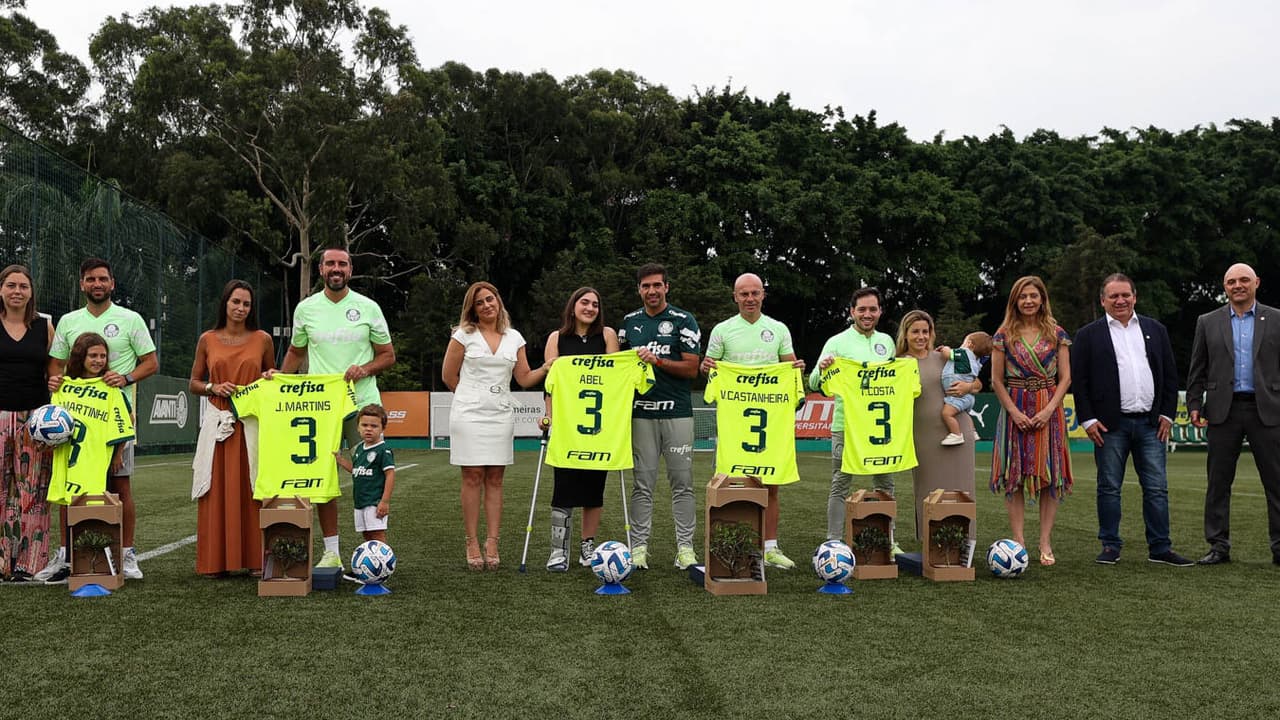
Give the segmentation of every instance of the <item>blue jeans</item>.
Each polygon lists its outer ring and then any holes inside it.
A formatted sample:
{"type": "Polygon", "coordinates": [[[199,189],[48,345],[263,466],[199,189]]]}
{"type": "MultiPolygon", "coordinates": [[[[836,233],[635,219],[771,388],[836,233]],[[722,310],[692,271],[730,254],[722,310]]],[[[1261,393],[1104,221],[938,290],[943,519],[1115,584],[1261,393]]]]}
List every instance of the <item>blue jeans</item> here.
{"type": "Polygon", "coordinates": [[[1157,437],[1157,424],[1145,418],[1121,417],[1118,423],[1102,433],[1103,445],[1094,449],[1097,472],[1097,507],[1099,523],[1098,537],[1104,547],[1112,547],[1119,551],[1122,546],[1119,530],[1121,515],[1121,491],[1125,470],[1126,457],[1131,456],[1143,493],[1143,515],[1149,552],[1154,555],[1166,552],[1171,549],[1166,471],[1166,447],[1157,437]]]}

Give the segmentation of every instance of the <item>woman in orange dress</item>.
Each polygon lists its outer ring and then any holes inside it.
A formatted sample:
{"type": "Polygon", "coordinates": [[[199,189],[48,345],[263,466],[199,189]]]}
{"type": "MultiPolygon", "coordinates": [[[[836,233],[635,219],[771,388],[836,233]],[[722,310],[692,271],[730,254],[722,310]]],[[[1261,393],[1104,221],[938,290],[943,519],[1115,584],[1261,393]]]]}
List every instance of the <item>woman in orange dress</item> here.
{"type": "MultiPolygon", "coordinates": [[[[236,419],[233,434],[216,444],[212,457],[212,467],[209,490],[198,499],[196,572],[214,578],[243,568],[259,574],[263,565],[258,513],[261,504],[253,499],[243,425],[236,419]]],[[[200,336],[188,387],[193,394],[208,396],[213,406],[220,410],[230,410],[229,398],[238,388],[251,384],[266,370],[275,368],[273,344],[270,335],[258,329],[252,286],[241,280],[232,280],[224,287],[219,306],[219,316],[215,327],[200,336]]]]}

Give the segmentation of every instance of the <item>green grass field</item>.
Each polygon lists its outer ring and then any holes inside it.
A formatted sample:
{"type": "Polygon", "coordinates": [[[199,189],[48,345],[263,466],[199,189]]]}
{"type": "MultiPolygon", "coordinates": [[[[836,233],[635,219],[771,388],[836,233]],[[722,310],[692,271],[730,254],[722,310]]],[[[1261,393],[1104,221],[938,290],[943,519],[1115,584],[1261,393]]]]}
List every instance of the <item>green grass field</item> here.
{"type": "MultiPolygon", "coordinates": [[[[649,570],[632,577],[629,597],[599,597],[590,570],[574,566],[566,576],[545,573],[550,472],[544,474],[527,575],[517,572],[537,453],[520,453],[508,474],[501,571],[477,574],[464,568],[457,477],[444,452],[398,451],[399,472],[389,537],[400,562],[386,598],[355,597],[352,584],[304,598],[259,598],[249,577],[214,580],[194,576],[194,544],[143,562],[146,578],[105,599],[72,599],[64,587],[0,586],[0,629],[8,671],[0,675],[0,717],[178,717],[683,718],[688,717],[1263,718],[1280,713],[1280,691],[1271,679],[1280,660],[1275,619],[1280,568],[1271,564],[1261,486],[1249,455],[1244,456],[1235,490],[1232,565],[1180,569],[1146,563],[1137,486],[1125,487],[1124,558],[1114,567],[1093,564],[1097,548],[1092,457],[1075,455],[1076,491],[1061,510],[1055,538],[1057,567],[1033,567],[1018,581],[996,581],[980,567],[977,582],[937,584],[915,577],[853,583],[853,597],[822,596],[806,559],[824,535],[829,457],[801,454],[802,482],[783,491],[782,546],[804,569],[770,572],[768,596],[714,598],[674,569],[669,503],[658,503],[649,570]]],[[[153,549],[195,533],[195,504],[189,501],[189,456],[140,457],[138,551],[153,549]]],[[[1203,453],[1180,451],[1169,457],[1174,548],[1195,558],[1202,554],[1203,453]]],[[[1001,501],[983,490],[978,507],[980,549],[1008,532],[1001,501]]],[[[616,476],[612,476],[600,539],[624,539],[616,476]]],[[[900,538],[911,537],[910,480],[899,482],[900,538]]],[[[349,504],[342,504],[344,554],[356,545],[349,504]]],[[[695,474],[710,477],[712,455],[698,453],[695,474]]]]}

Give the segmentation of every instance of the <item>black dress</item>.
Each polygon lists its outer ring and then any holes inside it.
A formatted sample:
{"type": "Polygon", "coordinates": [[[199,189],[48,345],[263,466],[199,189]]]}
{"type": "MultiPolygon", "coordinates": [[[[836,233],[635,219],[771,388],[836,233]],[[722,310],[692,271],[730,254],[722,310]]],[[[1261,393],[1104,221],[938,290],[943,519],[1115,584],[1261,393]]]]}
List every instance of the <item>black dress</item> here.
{"type": "MultiPolygon", "coordinates": [[[[554,468],[554,484],[551,507],[570,508],[576,507],[593,508],[602,507],[607,471],[560,468],[554,468]]],[[[560,356],[579,355],[597,355],[606,353],[606,343],[602,333],[586,336],[562,333],[558,336],[557,347],[560,356]]]]}

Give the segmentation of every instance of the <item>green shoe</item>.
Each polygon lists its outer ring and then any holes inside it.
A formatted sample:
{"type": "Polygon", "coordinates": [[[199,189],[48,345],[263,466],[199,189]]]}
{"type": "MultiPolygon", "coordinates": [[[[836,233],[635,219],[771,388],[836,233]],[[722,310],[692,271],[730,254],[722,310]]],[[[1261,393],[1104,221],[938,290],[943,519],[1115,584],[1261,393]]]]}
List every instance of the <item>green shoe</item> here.
{"type": "Polygon", "coordinates": [[[791,569],[795,567],[795,563],[790,559],[779,549],[775,547],[766,551],[764,555],[764,561],[767,566],[782,569],[791,569]]]}
{"type": "Polygon", "coordinates": [[[904,550],[895,542],[892,547],[891,552],[890,550],[891,557],[895,557],[899,555],[904,554],[904,550]]]}
{"type": "Polygon", "coordinates": [[[696,565],[698,561],[694,550],[691,546],[683,545],[678,548],[677,555],[674,564],[677,569],[684,570],[693,565],[696,565]]]}
{"type": "Polygon", "coordinates": [[[323,554],[320,560],[315,566],[317,568],[343,568],[343,564],[338,554],[327,551],[323,553],[323,554]]]}
{"type": "Polygon", "coordinates": [[[639,568],[648,569],[647,556],[647,545],[638,545],[631,551],[632,564],[634,568],[639,568]]]}

